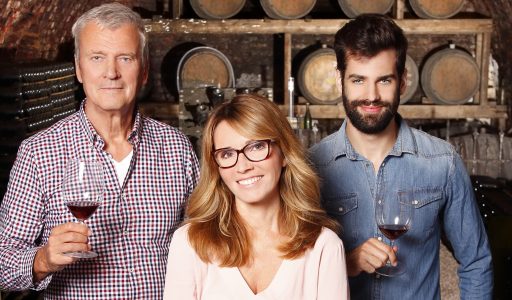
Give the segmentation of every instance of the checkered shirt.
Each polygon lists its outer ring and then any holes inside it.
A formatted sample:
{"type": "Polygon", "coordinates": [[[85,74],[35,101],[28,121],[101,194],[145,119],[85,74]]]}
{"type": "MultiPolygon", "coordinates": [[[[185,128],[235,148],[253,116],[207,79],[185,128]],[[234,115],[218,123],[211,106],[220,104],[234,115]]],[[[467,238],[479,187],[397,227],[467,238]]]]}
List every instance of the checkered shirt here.
{"type": "Polygon", "coordinates": [[[185,204],[197,182],[199,171],[197,159],[187,137],[172,127],[142,116],[137,111],[133,129],[127,140],[133,145],[133,156],[124,184],[120,186],[111,157],[104,149],[105,144],[87,119],[84,110],[85,100],[79,111],[24,141],[19,149],[16,161],[11,171],[9,184],[0,209],[0,288],[7,290],[35,289],[44,290],[45,299],[162,299],[168,249],[173,232],[182,221],[185,204]],[[103,203],[86,222],[93,233],[89,240],[91,248],[100,255],[93,259],[82,259],[38,283],[33,283],[32,265],[37,250],[47,242],[51,229],[57,225],[76,220],[68,210],[63,201],[61,187],[67,161],[72,158],[94,158],[102,162],[105,169],[106,191],[103,203]]]}

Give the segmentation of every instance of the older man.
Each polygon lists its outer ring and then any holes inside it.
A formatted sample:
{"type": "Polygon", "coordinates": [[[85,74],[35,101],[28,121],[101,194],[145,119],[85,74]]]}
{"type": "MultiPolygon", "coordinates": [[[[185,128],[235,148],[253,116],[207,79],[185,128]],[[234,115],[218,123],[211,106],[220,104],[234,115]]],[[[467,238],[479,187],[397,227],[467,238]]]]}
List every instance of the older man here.
{"type": "Polygon", "coordinates": [[[134,97],[148,76],[148,48],[141,17],[122,4],[113,3],[99,6],[88,11],[77,20],[72,29],[75,40],[76,75],[83,86],[86,96],[78,112],[23,142],[20,147],[0,213],[0,287],[7,290],[46,289],[44,293],[46,299],[161,299],[169,244],[173,232],[182,220],[185,203],[198,179],[198,166],[197,159],[187,138],[175,129],[139,114],[134,97]],[[62,194],[62,183],[66,163],[72,158],[91,158],[101,162],[104,168],[106,190],[103,203],[85,225],[73,222],[74,218],[65,206],[62,194]],[[72,251],[83,251],[91,248],[98,253],[98,257],[90,259],[76,259],[63,254],[72,251]]]}

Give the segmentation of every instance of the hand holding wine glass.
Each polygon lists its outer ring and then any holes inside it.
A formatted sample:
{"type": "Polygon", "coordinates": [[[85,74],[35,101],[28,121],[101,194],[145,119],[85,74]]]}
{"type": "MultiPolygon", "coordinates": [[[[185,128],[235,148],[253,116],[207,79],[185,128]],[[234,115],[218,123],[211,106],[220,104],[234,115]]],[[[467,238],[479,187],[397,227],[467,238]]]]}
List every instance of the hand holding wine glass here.
{"type": "MultiPolygon", "coordinates": [[[[103,200],[104,192],[104,177],[102,164],[98,161],[81,159],[71,159],[68,163],[65,174],[62,188],[64,200],[68,208],[73,215],[81,223],[85,224],[85,222],[96,210],[103,200]]],[[[83,251],[79,252],[69,252],[64,254],[77,258],[92,258],[97,256],[97,253],[90,251],[83,251]]]]}
{"type": "MultiPolygon", "coordinates": [[[[375,214],[377,225],[382,234],[388,238],[391,242],[391,247],[394,248],[394,241],[397,239],[408,231],[410,227],[412,216],[412,207],[409,205],[401,203],[397,201],[389,201],[379,200],[376,204],[376,210],[375,214]]],[[[405,263],[402,261],[397,261],[397,266],[392,266],[389,261],[386,265],[376,270],[376,273],[386,276],[396,276],[405,272],[405,263]]]]}

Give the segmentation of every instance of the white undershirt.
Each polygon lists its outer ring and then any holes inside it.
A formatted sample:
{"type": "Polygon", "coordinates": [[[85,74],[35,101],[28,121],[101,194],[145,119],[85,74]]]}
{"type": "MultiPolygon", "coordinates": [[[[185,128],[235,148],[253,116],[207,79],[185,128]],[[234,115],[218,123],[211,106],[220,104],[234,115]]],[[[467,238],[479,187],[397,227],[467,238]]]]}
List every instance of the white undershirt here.
{"type": "Polygon", "coordinates": [[[111,157],[111,159],[115,168],[119,183],[122,188],[124,181],[124,180],[127,174],[133,154],[133,149],[126,157],[119,162],[118,162],[111,157]]]}

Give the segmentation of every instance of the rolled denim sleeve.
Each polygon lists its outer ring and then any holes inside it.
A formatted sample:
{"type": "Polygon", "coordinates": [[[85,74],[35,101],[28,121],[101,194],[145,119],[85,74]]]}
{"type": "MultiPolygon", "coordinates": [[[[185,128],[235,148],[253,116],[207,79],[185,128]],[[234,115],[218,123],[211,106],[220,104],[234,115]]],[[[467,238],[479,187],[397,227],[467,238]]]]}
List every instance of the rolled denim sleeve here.
{"type": "Polygon", "coordinates": [[[10,178],[7,191],[3,199],[0,213],[0,288],[4,290],[44,289],[51,280],[51,276],[38,283],[33,283],[33,264],[36,253],[39,248],[38,242],[42,233],[43,227],[42,223],[44,207],[43,202],[43,194],[38,180],[37,169],[32,159],[31,152],[26,145],[22,143],[15,163],[11,171],[10,178]]]}
{"type": "Polygon", "coordinates": [[[444,214],[444,230],[453,247],[455,257],[459,263],[458,273],[461,299],[492,299],[493,281],[492,259],[488,239],[478,208],[470,179],[459,154],[453,153],[453,161],[450,172],[450,177],[446,188],[446,192],[448,199],[444,214]]]}

